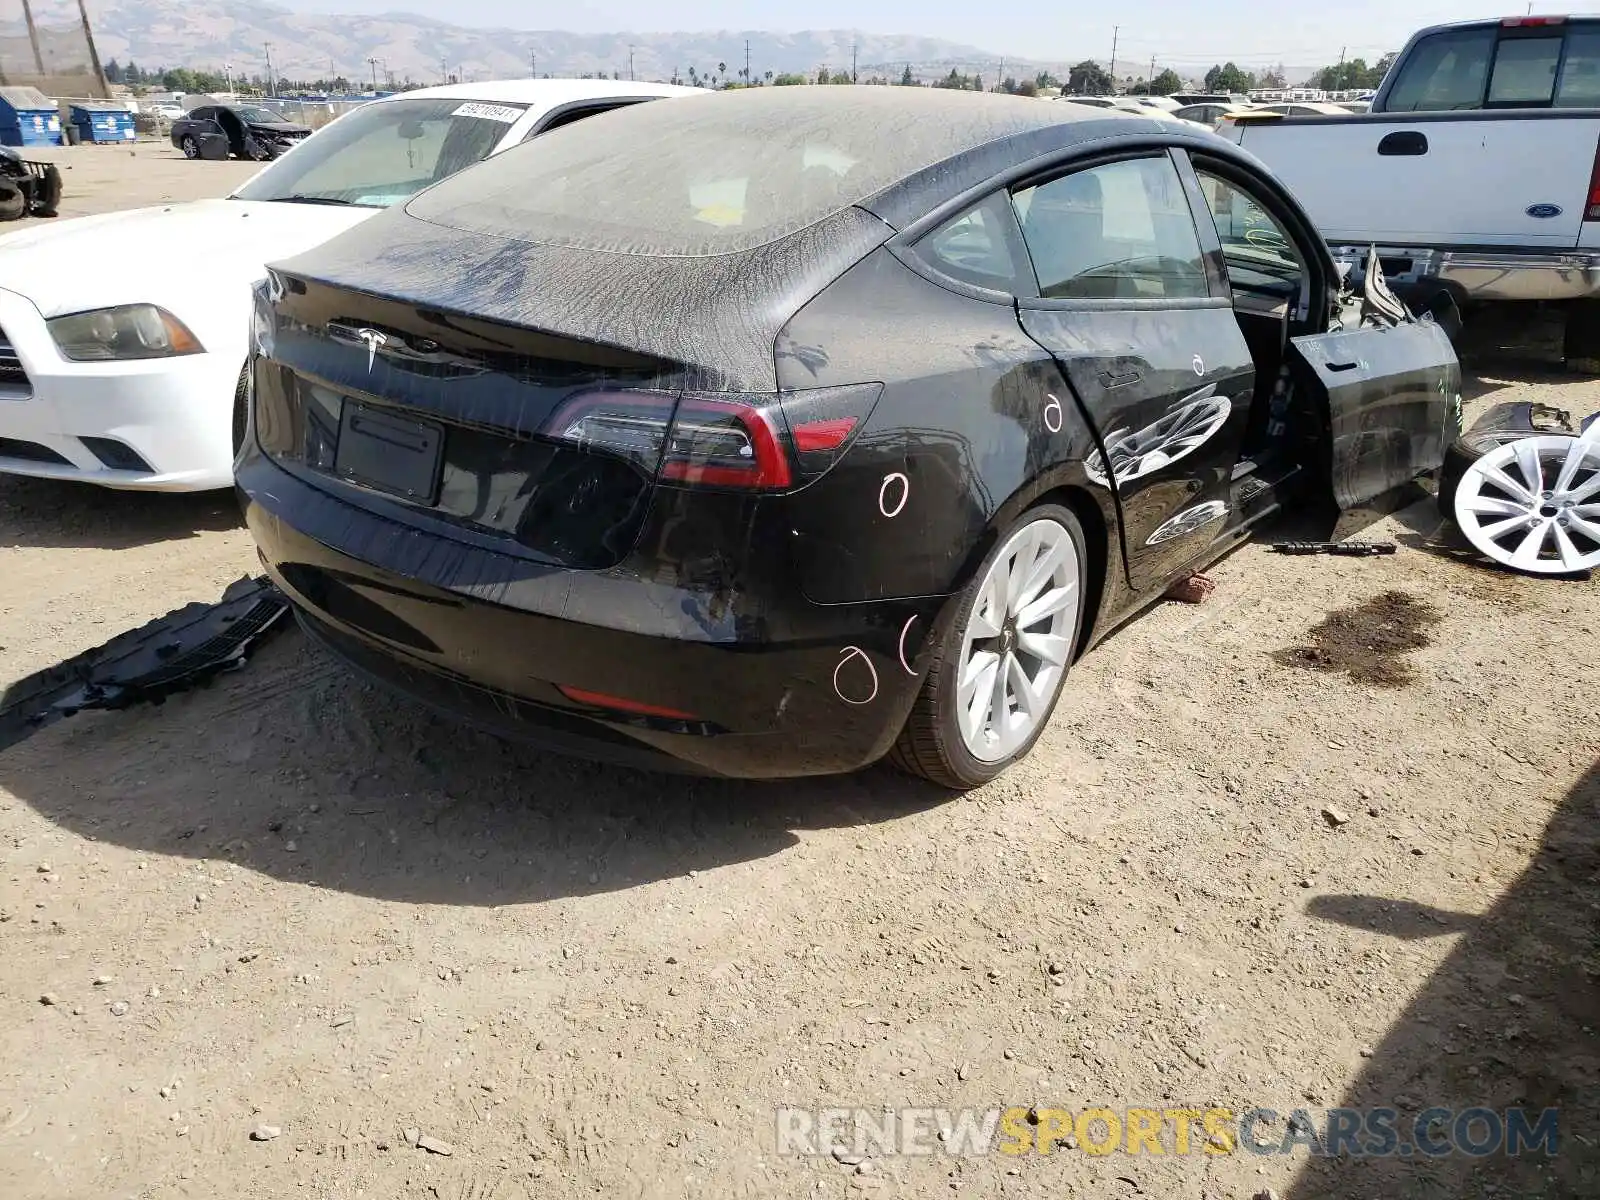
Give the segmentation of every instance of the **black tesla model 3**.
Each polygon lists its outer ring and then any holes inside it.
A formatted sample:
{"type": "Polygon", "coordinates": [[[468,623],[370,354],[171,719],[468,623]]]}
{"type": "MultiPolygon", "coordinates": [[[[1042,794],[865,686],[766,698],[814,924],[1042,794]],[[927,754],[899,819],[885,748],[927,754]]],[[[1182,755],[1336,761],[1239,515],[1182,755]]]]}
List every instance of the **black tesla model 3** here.
{"type": "Polygon", "coordinates": [[[696,104],[647,104],[558,131],[458,176],[272,272],[257,293],[251,429],[236,469],[252,535],[308,633],[367,674],[452,714],[565,752],[749,778],[847,771],[884,759],[954,789],[980,785],[1028,752],[1045,726],[1075,658],[1183,575],[1217,558],[1282,504],[1324,498],[1349,508],[1437,467],[1457,424],[1459,367],[1442,329],[1404,314],[1347,321],[1337,267],[1301,208],[1259,162],[1206,131],[1068,103],[895,87],[745,89],[696,104]]]}

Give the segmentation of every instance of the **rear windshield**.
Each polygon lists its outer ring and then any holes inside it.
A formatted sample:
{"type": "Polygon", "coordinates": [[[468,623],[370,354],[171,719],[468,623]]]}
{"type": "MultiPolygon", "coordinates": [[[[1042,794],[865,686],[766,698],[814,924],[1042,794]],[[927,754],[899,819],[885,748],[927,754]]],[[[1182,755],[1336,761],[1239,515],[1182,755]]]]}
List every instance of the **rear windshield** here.
{"type": "Polygon", "coordinates": [[[926,165],[1010,132],[1057,123],[1063,118],[1038,101],[950,92],[911,98],[891,96],[901,88],[840,88],[757,89],[647,104],[560,129],[500,156],[415,198],[407,208],[414,217],[454,228],[525,241],[651,256],[704,256],[738,252],[773,242],[869,197],[926,165]]]}
{"type": "Polygon", "coordinates": [[[1544,27],[1487,27],[1445,32],[1420,41],[1402,65],[1386,103],[1387,111],[1441,111],[1501,107],[1600,107],[1600,26],[1587,23],[1544,27]]]}

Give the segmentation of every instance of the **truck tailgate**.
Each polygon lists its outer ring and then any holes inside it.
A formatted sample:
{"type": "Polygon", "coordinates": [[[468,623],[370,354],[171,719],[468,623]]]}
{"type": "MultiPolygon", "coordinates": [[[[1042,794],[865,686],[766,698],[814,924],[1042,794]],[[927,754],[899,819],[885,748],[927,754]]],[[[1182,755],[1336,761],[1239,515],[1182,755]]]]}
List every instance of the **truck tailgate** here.
{"type": "Polygon", "coordinates": [[[1569,249],[1580,244],[1600,129],[1600,113],[1543,110],[1504,112],[1438,112],[1240,122],[1230,135],[1267,164],[1297,194],[1328,242],[1417,246],[1488,246],[1569,249]]]}

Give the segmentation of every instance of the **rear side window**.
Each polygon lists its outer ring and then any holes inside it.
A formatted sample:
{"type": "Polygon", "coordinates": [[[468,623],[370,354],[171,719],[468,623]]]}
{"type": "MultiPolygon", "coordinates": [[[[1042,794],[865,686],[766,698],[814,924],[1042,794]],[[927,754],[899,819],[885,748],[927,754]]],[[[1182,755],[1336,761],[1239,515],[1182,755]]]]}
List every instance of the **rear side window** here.
{"type": "Polygon", "coordinates": [[[1562,67],[1555,103],[1559,107],[1600,107],[1600,29],[1591,26],[1573,29],[1567,36],[1566,57],[1562,67]]]}
{"type": "Polygon", "coordinates": [[[1182,299],[1206,297],[1208,291],[1197,234],[1182,182],[1170,158],[1162,156],[1113,163],[1075,172],[1013,194],[1015,207],[1042,297],[1057,299],[1182,299]]]}
{"type": "Polygon", "coordinates": [[[1547,105],[1552,101],[1555,89],[1557,72],[1560,63],[1563,38],[1552,37],[1507,39],[1500,42],[1496,55],[1488,95],[1489,104],[1514,104],[1547,105]]]}
{"type": "Polygon", "coordinates": [[[1388,99],[1387,108],[1391,111],[1433,111],[1476,108],[1481,106],[1497,38],[1497,29],[1485,28],[1439,34],[1418,43],[1407,57],[1388,99]]]}
{"type": "Polygon", "coordinates": [[[953,218],[923,238],[917,245],[918,254],[934,269],[944,275],[976,286],[1013,294],[1026,268],[1019,270],[1013,246],[1015,235],[1006,195],[1002,192],[953,218]]]}
{"type": "Polygon", "coordinates": [[[557,129],[620,107],[632,102],[624,101],[580,106],[569,109],[554,116],[541,126],[532,131],[522,140],[527,141],[557,129]]]}

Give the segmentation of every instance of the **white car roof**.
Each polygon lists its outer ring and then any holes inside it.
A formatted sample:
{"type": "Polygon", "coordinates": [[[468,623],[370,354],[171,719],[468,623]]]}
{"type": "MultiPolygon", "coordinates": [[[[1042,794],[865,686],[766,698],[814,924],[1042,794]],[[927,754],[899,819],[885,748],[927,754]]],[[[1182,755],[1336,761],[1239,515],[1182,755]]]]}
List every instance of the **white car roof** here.
{"type": "Polygon", "coordinates": [[[387,103],[412,99],[456,99],[466,101],[517,103],[540,109],[593,99],[640,97],[666,97],[705,93],[705,89],[667,84],[599,79],[513,79],[475,83],[446,85],[394,94],[371,103],[387,103]]]}

